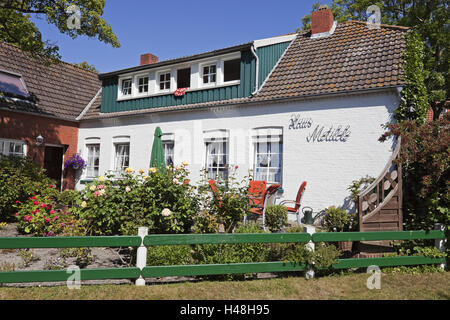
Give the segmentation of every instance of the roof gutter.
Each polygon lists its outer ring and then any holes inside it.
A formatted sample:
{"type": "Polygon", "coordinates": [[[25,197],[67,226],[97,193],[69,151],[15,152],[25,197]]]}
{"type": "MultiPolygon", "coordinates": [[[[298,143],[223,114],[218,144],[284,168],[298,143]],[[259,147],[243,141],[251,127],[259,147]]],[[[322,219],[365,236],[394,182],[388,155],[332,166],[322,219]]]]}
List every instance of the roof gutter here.
{"type": "Polygon", "coordinates": [[[253,96],[258,92],[259,88],[259,58],[257,54],[256,55],[255,44],[253,44],[250,48],[252,53],[256,60],[256,66],[255,83],[255,89],[251,94],[251,96],[253,96]]]}

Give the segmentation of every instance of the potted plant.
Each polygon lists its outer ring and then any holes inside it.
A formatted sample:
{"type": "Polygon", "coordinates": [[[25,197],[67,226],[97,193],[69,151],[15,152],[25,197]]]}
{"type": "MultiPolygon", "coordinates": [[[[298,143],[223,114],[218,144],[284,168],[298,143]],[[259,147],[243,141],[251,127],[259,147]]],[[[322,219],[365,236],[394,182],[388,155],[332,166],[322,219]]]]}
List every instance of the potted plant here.
{"type": "MultiPolygon", "coordinates": [[[[326,214],[324,218],[324,226],[327,232],[345,232],[354,231],[356,227],[356,215],[349,214],[346,210],[338,208],[332,206],[326,209],[326,214]]],[[[342,241],[338,242],[338,248],[344,251],[352,251],[353,243],[352,241],[342,241]]]]}
{"type": "Polygon", "coordinates": [[[84,169],[86,166],[87,165],[85,160],[78,154],[74,154],[68,159],[64,162],[64,169],[69,169],[71,168],[75,170],[84,169]]]}

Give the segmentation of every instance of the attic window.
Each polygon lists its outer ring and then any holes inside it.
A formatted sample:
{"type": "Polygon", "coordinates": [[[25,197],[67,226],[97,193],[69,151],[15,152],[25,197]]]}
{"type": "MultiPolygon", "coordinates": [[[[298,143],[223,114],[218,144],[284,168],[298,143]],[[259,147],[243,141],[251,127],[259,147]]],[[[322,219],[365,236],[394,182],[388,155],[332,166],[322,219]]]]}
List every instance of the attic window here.
{"type": "Polygon", "coordinates": [[[124,79],[122,82],[122,95],[124,96],[131,95],[132,87],[132,79],[124,79]]]}
{"type": "Polygon", "coordinates": [[[240,59],[236,59],[232,60],[224,61],[224,82],[239,80],[240,80],[240,59]]]}
{"type": "Polygon", "coordinates": [[[11,95],[16,96],[25,97],[29,98],[29,94],[21,75],[4,71],[0,71],[0,92],[11,95]]]}
{"type": "Polygon", "coordinates": [[[206,84],[211,84],[216,82],[216,65],[214,64],[212,65],[204,66],[203,69],[203,83],[206,84]]]}
{"type": "Polygon", "coordinates": [[[186,69],[181,69],[177,70],[177,88],[188,88],[190,87],[191,69],[189,68],[184,68],[186,69]]]}

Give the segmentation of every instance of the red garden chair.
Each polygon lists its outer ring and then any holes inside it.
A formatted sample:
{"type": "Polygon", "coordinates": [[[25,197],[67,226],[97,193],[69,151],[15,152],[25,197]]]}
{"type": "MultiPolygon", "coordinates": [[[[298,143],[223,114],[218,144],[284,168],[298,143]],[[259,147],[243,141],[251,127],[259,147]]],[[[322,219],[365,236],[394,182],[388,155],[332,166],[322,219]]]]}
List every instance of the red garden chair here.
{"type": "Polygon", "coordinates": [[[287,211],[293,213],[297,214],[297,221],[300,225],[299,214],[299,210],[301,205],[301,201],[305,192],[307,183],[306,181],[303,181],[297,193],[297,195],[295,201],[291,200],[285,200],[281,202],[280,201],[280,205],[290,204],[294,206],[286,206],[287,211]]]}
{"type": "MultiPolygon", "coordinates": [[[[262,215],[262,223],[264,230],[266,230],[265,223],[265,212],[268,205],[270,204],[269,201],[272,197],[278,190],[282,186],[279,184],[271,184],[266,190],[266,181],[250,181],[250,186],[249,190],[250,196],[250,204],[254,207],[249,210],[253,214],[262,215]]],[[[246,221],[246,215],[244,219],[244,225],[246,221]]]]}

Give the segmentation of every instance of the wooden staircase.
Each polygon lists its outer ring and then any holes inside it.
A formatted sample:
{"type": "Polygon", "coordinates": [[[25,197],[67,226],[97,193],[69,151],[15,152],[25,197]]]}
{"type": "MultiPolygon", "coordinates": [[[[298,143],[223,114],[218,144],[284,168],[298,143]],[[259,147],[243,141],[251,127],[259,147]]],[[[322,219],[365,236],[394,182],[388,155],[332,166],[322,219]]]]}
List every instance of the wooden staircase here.
{"type": "MultiPolygon", "coordinates": [[[[394,151],[385,168],[375,181],[358,195],[358,209],[359,231],[401,231],[403,228],[402,205],[402,169],[399,160],[401,142],[401,138],[399,137],[394,151]]],[[[380,256],[384,253],[392,251],[388,241],[372,241],[368,242],[361,242],[359,246],[360,257],[373,257],[380,256]]]]}

